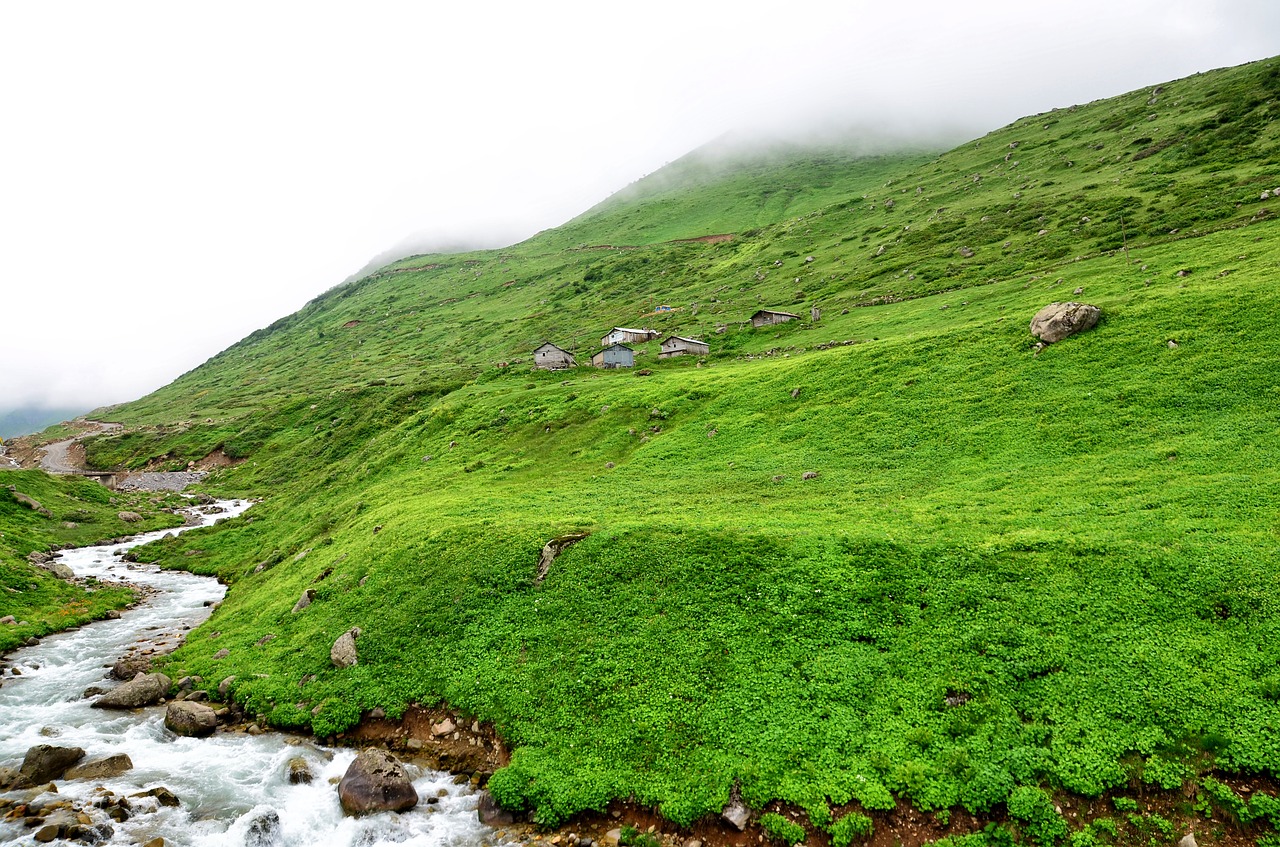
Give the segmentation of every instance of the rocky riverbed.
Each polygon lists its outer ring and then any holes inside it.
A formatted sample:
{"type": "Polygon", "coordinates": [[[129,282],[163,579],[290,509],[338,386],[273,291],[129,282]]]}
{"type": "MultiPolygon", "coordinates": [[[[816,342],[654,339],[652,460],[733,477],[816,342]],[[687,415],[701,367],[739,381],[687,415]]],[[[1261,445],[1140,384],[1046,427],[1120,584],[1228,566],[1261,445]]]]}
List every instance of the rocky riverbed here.
{"type": "MultiPolygon", "coordinates": [[[[172,680],[150,669],[149,659],[170,649],[221,600],[225,589],[213,579],[123,561],[128,546],[163,535],[155,532],[132,541],[63,552],[60,560],[81,578],[124,579],[150,589],[148,601],[116,618],[46,638],[37,645],[10,653],[0,683],[0,843],[32,844],[61,839],[93,844],[146,845],[371,845],[382,843],[486,847],[503,839],[478,820],[479,793],[471,778],[425,767],[406,756],[401,768],[418,801],[404,812],[375,811],[357,816],[344,814],[337,788],[357,757],[354,750],[328,747],[306,737],[263,731],[232,704],[208,704],[194,679],[172,680]]],[[[248,502],[208,504],[223,511],[201,516],[201,524],[244,511],[248,502]]]]}

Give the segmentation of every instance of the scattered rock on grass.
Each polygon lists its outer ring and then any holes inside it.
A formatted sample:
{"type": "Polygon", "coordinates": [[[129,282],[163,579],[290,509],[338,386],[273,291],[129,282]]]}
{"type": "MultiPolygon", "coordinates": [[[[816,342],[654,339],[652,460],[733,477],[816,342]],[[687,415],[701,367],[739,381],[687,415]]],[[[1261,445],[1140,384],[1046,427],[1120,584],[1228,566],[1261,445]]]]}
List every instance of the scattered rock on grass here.
{"type": "Polygon", "coordinates": [[[330,660],[337,668],[346,668],[354,666],[358,663],[356,640],[361,634],[360,628],[355,627],[340,635],[331,648],[330,660]]]}
{"type": "Polygon", "coordinates": [[[1096,325],[1101,315],[1101,311],[1097,306],[1073,302],[1066,303],[1052,303],[1038,311],[1030,323],[1030,332],[1045,344],[1051,344],[1077,333],[1090,329],[1096,325]]]}
{"type": "Polygon", "coordinates": [[[292,609],[292,613],[295,614],[308,607],[313,601],[316,593],[315,589],[309,588],[304,590],[292,609]]]}

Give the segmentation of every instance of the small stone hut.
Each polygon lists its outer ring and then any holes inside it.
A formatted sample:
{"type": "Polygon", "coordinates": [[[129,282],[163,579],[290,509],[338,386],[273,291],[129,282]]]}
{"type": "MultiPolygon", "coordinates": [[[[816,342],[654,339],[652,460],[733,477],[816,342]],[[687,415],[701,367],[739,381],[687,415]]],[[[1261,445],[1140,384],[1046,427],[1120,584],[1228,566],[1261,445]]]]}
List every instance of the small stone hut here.
{"type": "Polygon", "coordinates": [[[660,359],[683,355],[706,356],[709,352],[709,345],[705,342],[695,339],[677,336],[670,336],[661,342],[661,350],[659,354],[660,359]]]}
{"type": "Polygon", "coordinates": [[[601,347],[607,348],[611,345],[616,344],[645,343],[650,340],[658,338],[660,334],[657,330],[615,327],[601,339],[601,347]]]}
{"type": "Polygon", "coordinates": [[[793,320],[798,319],[799,315],[785,312],[765,309],[760,309],[751,316],[751,322],[754,328],[784,323],[793,320]]]}
{"type": "Polygon", "coordinates": [[[534,366],[539,369],[554,370],[565,369],[577,366],[571,353],[549,342],[546,342],[534,350],[534,366]]]}
{"type": "Polygon", "coordinates": [[[606,347],[592,356],[591,361],[593,367],[606,369],[621,368],[629,368],[634,366],[634,351],[629,347],[619,342],[606,347]]]}

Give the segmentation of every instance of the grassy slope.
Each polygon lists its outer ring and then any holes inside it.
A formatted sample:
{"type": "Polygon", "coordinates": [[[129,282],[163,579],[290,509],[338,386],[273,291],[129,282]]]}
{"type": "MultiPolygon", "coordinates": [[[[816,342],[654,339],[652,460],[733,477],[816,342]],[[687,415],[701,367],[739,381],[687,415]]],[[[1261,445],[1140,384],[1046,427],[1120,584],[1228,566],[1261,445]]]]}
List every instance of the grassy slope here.
{"type": "Polygon", "coordinates": [[[213,483],[228,491],[272,494],[252,515],[154,546],[152,555],[235,583],[214,621],[226,659],[196,633],[174,664],[213,681],[236,673],[236,696],[277,723],[336,733],[369,708],[443,699],[499,725],[518,750],[492,790],[548,821],[630,794],[683,822],[723,804],[736,780],[752,803],[780,797],[815,810],[852,799],[876,809],[899,793],[921,806],[991,809],[1031,784],[1093,794],[1133,779],[1174,786],[1200,769],[1280,771],[1277,544],[1280,476],[1272,446],[1280,424],[1273,369],[1280,241],[1259,190],[1275,186],[1277,61],[1176,81],[1150,104],[1150,90],[1026,119],[886,180],[879,190],[718,245],[654,245],[624,252],[557,249],[553,234],[496,253],[413,259],[330,293],[150,397],[112,412],[136,431],[90,445],[99,462],[194,458],[217,447],[252,458],[213,483]],[[524,357],[540,339],[596,338],[613,324],[631,324],[656,299],[685,309],[647,322],[713,340],[708,367],[663,362],[644,380],[629,372],[542,374],[492,365],[524,357]],[[1078,288],[1107,315],[1097,330],[1033,355],[1025,325],[1037,308],[1078,288]],[[824,320],[756,332],[738,323],[760,304],[823,307],[824,320]],[[562,555],[541,587],[532,584],[540,547],[549,537],[586,528],[592,536],[562,555]],[[331,640],[354,624],[363,628],[360,665],[340,672],[327,663],[331,640]],[[289,608],[308,585],[318,602],[297,616],[289,608]],[[1119,252],[1123,212],[1130,256],[1119,252]]]}
{"type": "Polygon", "coordinates": [[[54,477],[39,471],[0,471],[0,617],[11,614],[25,625],[0,627],[0,652],[8,651],[33,635],[37,637],[102,617],[107,610],[120,608],[135,600],[134,592],[127,588],[86,586],[67,583],[25,561],[28,553],[70,546],[83,546],[103,539],[181,524],[181,518],[156,508],[166,500],[157,497],[155,502],[143,495],[110,492],[96,482],[80,477],[54,477]],[[9,485],[40,503],[52,516],[36,512],[16,501],[8,489],[9,485]],[[127,523],[119,518],[120,511],[136,511],[143,516],[143,522],[127,523]]]}
{"type": "Polygon", "coordinates": [[[864,195],[904,168],[917,166],[929,160],[928,154],[897,151],[891,154],[866,152],[858,142],[819,148],[779,144],[755,146],[724,137],[689,154],[637,182],[569,222],[539,236],[540,245],[568,248],[602,244],[639,245],[754,229],[813,212],[831,204],[864,195]]]}

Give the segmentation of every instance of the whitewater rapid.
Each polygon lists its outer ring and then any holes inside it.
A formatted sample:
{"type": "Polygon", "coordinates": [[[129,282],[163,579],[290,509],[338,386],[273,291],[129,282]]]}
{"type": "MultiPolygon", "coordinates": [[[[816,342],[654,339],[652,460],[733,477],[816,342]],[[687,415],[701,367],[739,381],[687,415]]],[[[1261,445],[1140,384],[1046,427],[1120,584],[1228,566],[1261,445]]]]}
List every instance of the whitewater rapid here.
{"type": "MultiPolygon", "coordinates": [[[[85,748],[85,761],[126,752],[135,767],[121,776],[103,780],[56,781],[57,794],[34,798],[40,803],[60,799],[89,800],[100,794],[99,786],[126,797],[162,785],[181,799],[178,807],[161,807],[153,798],[133,799],[135,815],[120,824],[94,809],[94,822],[109,823],[114,833],[103,845],[139,845],[161,836],[167,845],[199,847],[361,847],[390,844],[430,847],[485,847],[496,842],[494,831],[478,822],[476,793],[467,785],[455,785],[451,774],[405,764],[421,800],[416,809],[402,814],[384,813],[357,819],[343,816],[335,785],[355,756],[354,750],[323,747],[308,739],[280,734],[219,733],[204,739],[178,737],[163,726],[164,706],[126,712],[91,709],[83,693],[88,687],[115,685],[106,679],[112,664],[140,641],[170,641],[204,620],[226,591],[215,579],[122,561],[124,551],[177,530],[162,530],[119,543],[64,551],[59,558],[79,576],[126,581],[155,589],[150,599],[119,617],[46,638],[39,645],[12,652],[8,661],[20,674],[6,670],[0,690],[0,764],[17,768],[28,748],[40,744],[85,748]],[[315,777],[311,784],[289,784],[288,760],[303,757],[315,777]]],[[[0,843],[35,844],[33,832],[18,821],[0,821],[0,843]]],[[[239,514],[252,505],[246,501],[222,501],[204,509],[203,524],[239,514]]],[[[27,798],[31,793],[18,791],[2,796],[27,798]]]]}

